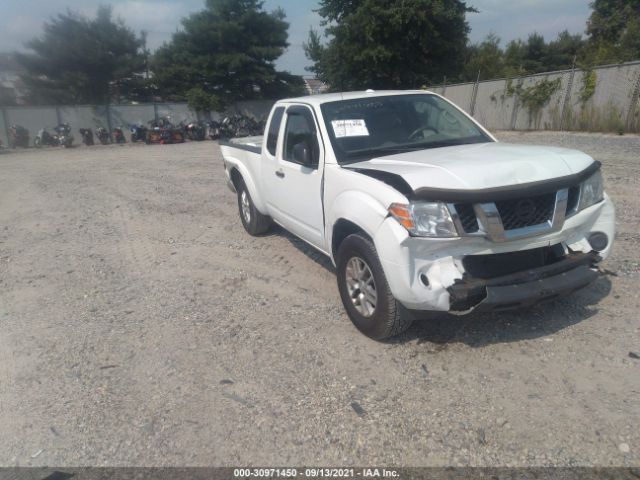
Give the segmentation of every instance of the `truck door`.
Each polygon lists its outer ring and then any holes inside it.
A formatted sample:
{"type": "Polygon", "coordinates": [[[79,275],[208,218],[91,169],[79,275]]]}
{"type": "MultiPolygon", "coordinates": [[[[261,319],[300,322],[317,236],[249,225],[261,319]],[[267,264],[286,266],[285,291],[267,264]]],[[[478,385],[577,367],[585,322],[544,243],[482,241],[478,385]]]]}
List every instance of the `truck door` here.
{"type": "Polygon", "coordinates": [[[292,105],[287,108],[284,120],[284,125],[281,129],[275,157],[269,161],[265,173],[265,183],[268,191],[267,200],[269,211],[273,218],[284,227],[310,243],[324,250],[324,226],[322,196],[322,181],[324,165],[324,150],[314,115],[309,107],[301,105],[292,105]]]}

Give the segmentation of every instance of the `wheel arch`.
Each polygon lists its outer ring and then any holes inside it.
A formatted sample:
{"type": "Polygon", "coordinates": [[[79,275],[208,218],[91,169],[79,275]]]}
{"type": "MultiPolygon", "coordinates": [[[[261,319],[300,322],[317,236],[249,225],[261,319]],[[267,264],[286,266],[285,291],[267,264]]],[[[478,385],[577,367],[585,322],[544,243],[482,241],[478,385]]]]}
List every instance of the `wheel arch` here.
{"type": "Polygon", "coordinates": [[[238,189],[239,181],[242,180],[246,186],[256,208],[263,214],[268,214],[268,210],[248,169],[240,162],[231,162],[228,160],[226,161],[229,174],[229,178],[237,193],[238,189]]]}
{"type": "Polygon", "coordinates": [[[336,258],[338,249],[344,240],[350,235],[355,234],[359,234],[372,241],[373,242],[372,237],[361,227],[352,221],[340,217],[334,224],[333,227],[331,239],[331,253],[333,258],[336,258]]]}
{"type": "Polygon", "coordinates": [[[353,191],[343,193],[336,198],[331,207],[332,218],[329,223],[327,243],[330,247],[332,261],[336,264],[336,256],[340,245],[345,238],[354,233],[359,233],[373,242],[377,231],[388,215],[387,210],[376,200],[366,193],[353,191]]]}

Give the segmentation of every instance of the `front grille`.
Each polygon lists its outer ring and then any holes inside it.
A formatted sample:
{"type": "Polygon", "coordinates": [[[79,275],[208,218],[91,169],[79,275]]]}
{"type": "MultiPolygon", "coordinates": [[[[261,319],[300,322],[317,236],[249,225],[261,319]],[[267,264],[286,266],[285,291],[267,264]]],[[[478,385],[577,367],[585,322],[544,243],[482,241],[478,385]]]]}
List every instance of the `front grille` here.
{"type": "Polygon", "coordinates": [[[463,228],[464,232],[469,233],[476,233],[479,229],[478,223],[474,209],[472,204],[455,204],[455,208],[463,228]]]}
{"type": "Polygon", "coordinates": [[[501,218],[504,230],[507,231],[542,224],[552,220],[555,207],[556,192],[532,197],[501,201],[495,203],[501,218]]]}

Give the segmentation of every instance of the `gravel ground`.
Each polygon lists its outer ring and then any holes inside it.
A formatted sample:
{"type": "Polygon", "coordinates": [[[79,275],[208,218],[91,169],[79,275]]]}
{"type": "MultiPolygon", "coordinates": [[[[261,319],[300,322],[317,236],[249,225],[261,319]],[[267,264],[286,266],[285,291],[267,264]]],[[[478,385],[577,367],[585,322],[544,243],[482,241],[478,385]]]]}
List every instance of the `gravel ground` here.
{"type": "Polygon", "coordinates": [[[608,191],[618,207],[617,246],[606,266],[613,274],[566,299],[518,313],[444,317],[416,323],[407,334],[389,343],[376,343],[355,331],[342,309],[331,264],[280,229],[258,240],[246,235],[239,221],[235,199],[225,186],[219,149],[213,142],[166,146],[116,146],[15,152],[0,157],[0,465],[140,465],[445,465],[515,466],[532,465],[640,465],[640,358],[639,320],[640,137],[549,133],[497,133],[503,141],[567,146],[584,150],[603,162],[608,191]]]}

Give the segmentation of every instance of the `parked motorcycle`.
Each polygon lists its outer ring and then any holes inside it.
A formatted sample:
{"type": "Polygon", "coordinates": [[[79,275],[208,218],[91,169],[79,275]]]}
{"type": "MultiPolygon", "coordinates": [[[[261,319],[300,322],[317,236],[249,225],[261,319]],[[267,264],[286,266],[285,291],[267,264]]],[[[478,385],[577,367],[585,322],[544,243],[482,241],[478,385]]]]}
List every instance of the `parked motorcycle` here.
{"type": "Polygon", "coordinates": [[[94,145],[94,135],[92,130],[90,129],[80,128],[79,131],[81,135],[83,143],[87,146],[94,145]]]}
{"type": "Polygon", "coordinates": [[[9,129],[9,147],[12,148],[20,147],[27,148],[29,145],[29,131],[25,128],[19,125],[12,124],[9,129]]]}
{"type": "Polygon", "coordinates": [[[155,120],[149,121],[150,129],[148,135],[148,143],[170,144],[175,143],[183,143],[185,140],[184,130],[179,127],[175,127],[168,118],[161,118],[156,121],[155,120]]]}
{"type": "Polygon", "coordinates": [[[40,148],[44,146],[56,146],[60,145],[59,140],[57,135],[53,135],[48,132],[45,128],[41,128],[34,139],[34,145],[36,148],[40,148]]]}
{"type": "Polygon", "coordinates": [[[55,127],[54,130],[56,131],[58,139],[58,144],[66,148],[70,148],[72,146],[74,138],[71,129],[70,125],[66,122],[55,127]]]}
{"type": "Polygon", "coordinates": [[[131,142],[133,143],[141,141],[144,141],[145,143],[149,143],[148,138],[148,128],[141,124],[137,124],[135,125],[131,125],[130,130],[131,128],[131,142]]]}
{"type": "Polygon", "coordinates": [[[195,141],[201,141],[205,140],[205,126],[202,122],[196,121],[194,122],[190,122],[184,125],[183,128],[185,136],[188,140],[195,141]]]}
{"type": "Polygon", "coordinates": [[[113,139],[115,143],[120,144],[126,143],[126,140],[124,132],[122,127],[115,127],[113,131],[113,139]]]}
{"type": "Polygon", "coordinates": [[[98,139],[102,145],[105,145],[110,143],[110,136],[108,131],[103,127],[98,127],[96,130],[96,135],[98,139]]]}
{"type": "Polygon", "coordinates": [[[264,122],[258,121],[254,118],[238,114],[224,117],[219,128],[219,134],[220,138],[225,138],[244,137],[262,134],[262,128],[264,122]]]}
{"type": "Polygon", "coordinates": [[[220,123],[216,121],[209,121],[211,122],[207,122],[207,137],[211,139],[212,140],[217,140],[220,136],[220,123]]]}

